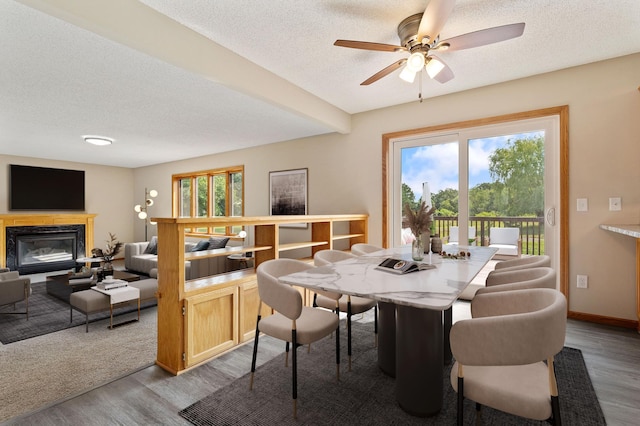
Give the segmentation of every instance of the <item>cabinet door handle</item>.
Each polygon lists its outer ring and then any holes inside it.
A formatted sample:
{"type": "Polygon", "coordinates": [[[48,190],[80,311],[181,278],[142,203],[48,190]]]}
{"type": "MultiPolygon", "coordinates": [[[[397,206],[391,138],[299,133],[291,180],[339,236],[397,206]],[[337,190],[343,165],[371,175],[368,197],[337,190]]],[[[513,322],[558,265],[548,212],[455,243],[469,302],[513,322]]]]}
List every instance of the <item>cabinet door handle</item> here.
{"type": "Polygon", "coordinates": [[[555,208],[553,207],[551,207],[547,209],[546,216],[546,220],[547,224],[551,226],[555,226],[555,208]]]}

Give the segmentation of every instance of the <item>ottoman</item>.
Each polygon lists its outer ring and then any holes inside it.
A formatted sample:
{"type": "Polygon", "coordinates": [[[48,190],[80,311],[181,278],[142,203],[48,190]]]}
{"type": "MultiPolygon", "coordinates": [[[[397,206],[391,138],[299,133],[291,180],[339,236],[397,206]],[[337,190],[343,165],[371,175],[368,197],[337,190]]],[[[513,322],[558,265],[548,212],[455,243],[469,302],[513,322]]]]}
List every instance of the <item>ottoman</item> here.
{"type": "Polygon", "coordinates": [[[150,279],[145,279],[128,283],[128,286],[138,288],[140,291],[140,300],[142,301],[150,299],[155,299],[158,288],[158,284],[157,279],[153,278],[148,278],[150,279]]]}
{"type": "Polygon", "coordinates": [[[106,295],[94,290],[89,289],[71,293],[69,298],[70,308],[70,321],[72,321],[73,308],[85,314],[86,318],[86,332],[88,332],[89,314],[105,310],[109,310],[110,306],[110,298],[106,295]]]}

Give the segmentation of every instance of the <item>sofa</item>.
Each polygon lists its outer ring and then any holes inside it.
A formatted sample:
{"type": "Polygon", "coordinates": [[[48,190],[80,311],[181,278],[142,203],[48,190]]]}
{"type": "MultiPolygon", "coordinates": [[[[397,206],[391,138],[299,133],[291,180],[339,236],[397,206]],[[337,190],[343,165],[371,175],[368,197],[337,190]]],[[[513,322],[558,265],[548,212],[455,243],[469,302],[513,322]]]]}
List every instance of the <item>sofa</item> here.
{"type": "MultiPolygon", "coordinates": [[[[157,247],[157,238],[153,237],[150,242],[140,242],[126,243],[124,247],[125,261],[125,268],[129,271],[140,273],[148,276],[155,277],[157,273],[158,264],[157,247]]],[[[185,279],[190,280],[223,273],[231,271],[228,260],[226,256],[219,256],[187,261],[185,261],[185,279]]],[[[185,253],[195,251],[216,249],[225,247],[230,239],[226,237],[212,237],[207,240],[201,240],[197,242],[185,241],[185,253]]]]}

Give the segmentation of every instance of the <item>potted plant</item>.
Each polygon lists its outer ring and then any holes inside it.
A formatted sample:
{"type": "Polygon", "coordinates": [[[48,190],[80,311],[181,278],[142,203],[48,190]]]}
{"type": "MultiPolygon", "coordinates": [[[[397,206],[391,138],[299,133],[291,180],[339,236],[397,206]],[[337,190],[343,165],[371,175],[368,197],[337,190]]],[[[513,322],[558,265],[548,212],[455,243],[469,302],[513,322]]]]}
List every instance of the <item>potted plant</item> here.
{"type": "Polygon", "coordinates": [[[95,257],[99,257],[103,259],[102,270],[102,275],[105,276],[113,275],[113,267],[112,262],[123,246],[123,243],[118,241],[115,234],[109,233],[110,239],[105,242],[107,242],[106,249],[104,250],[97,248],[92,249],[92,255],[95,257]]]}
{"type": "Polygon", "coordinates": [[[423,200],[416,209],[412,209],[408,202],[404,207],[404,212],[408,226],[411,230],[415,238],[412,242],[412,258],[417,261],[424,259],[425,249],[425,240],[429,242],[429,235],[423,235],[429,232],[433,221],[432,216],[436,210],[435,207],[428,209],[426,204],[423,200]]]}

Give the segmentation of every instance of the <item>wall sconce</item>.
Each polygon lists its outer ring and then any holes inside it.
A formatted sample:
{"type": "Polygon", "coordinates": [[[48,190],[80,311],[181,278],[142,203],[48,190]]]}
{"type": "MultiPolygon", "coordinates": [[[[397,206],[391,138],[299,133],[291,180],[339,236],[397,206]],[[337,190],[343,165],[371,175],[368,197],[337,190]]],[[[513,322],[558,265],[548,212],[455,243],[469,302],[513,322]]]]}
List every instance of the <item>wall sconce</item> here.
{"type": "Polygon", "coordinates": [[[156,190],[149,190],[145,187],[145,200],[143,204],[139,204],[134,206],[134,211],[138,213],[138,218],[145,221],[145,242],[148,239],[147,234],[147,228],[148,224],[156,225],[156,223],[149,220],[147,211],[149,207],[154,204],[153,198],[157,197],[158,193],[156,190]]]}

